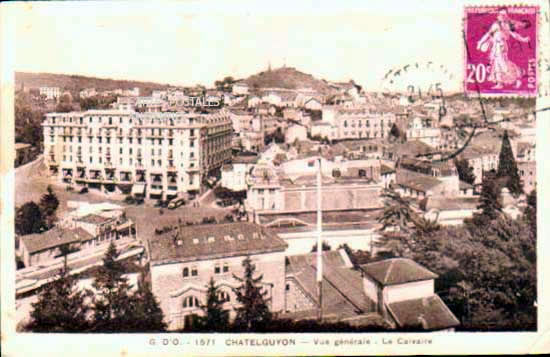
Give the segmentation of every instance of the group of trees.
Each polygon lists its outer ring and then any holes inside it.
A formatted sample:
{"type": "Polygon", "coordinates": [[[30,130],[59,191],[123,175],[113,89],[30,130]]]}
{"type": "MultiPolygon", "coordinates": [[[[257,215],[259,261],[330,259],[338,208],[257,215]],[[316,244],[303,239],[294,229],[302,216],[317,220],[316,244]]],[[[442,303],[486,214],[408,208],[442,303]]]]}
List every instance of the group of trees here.
{"type": "Polygon", "coordinates": [[[51,186],[47,186],[47,191],[41,198],[39,205],[32,201],[26,203],[16,209],[15,224],[15,233],[19,235],[23,235],[39,233],[52,228],[57,219],[56,215],[56,211],[59,205],[59,201],[51,186]]]}
{"type": "Polygon", "coordinates": [[[43,129],[41,125],[44,112],[43,110],[33,108],[30,97],[27,93],[22,92],[18,92],[15,97],[15,141],[28,143],[40,149],[43,141],[43,129]]]}
{"type": "Polygon", "coordinates": [[[94,97],[80,98],[79,102],[81,110],[85,111],[91,109],[109,109],[111,104],[117,101],[117,96],[92,96],[94,97]]]}
{"type": "Polygon", "coordinates": [[[103,259],[103,265],[94,276],[93,288],[95,292],[88,290],[79,290],[76,285],[77,278],[70,275],[66,263],[58,279],[44,286],[39,294],[37,302],[32,304],[31,321],[24,329],[35,332],[156,332],[166,330],[162,312],[151,290],[149,283],[145,281],[142,274],[137,287],[134,291],[124,275],[123,264],[117,259],[118,255],[115,245],[111,243],[103,259]]]}
{"type": "Polygon", "coordinates": [[[233,78],[234,77],[228,76],[221,80],[216,80],[214,84],[217,90],[225,92],[232,92],[232,90],[233,84],[237,81],[233,78]]]}
{"type": "Polygon", "coordinates": [[[527,204],[522,216],[514,219],[503,213],[501,193],[503,187],[507,187],[511,194],[516,196],[523,192],[506,132],[503,139],[498,172],[484,175],[477,213],[464,221],[464,225],[443,227],[420,216],[410,205],[408,201],[395,192],[385,194],[386,207],[380,218],[382,236],[377,245],[394,256],[408,257],[438,274],[436,289],[448,305],[462,322],[462,328],[468,330],[536,330],[536,209],[536,191],[531,192],[527,198],[527,204]],[[388,227],[400,227],[388,233],[388,227]]]}

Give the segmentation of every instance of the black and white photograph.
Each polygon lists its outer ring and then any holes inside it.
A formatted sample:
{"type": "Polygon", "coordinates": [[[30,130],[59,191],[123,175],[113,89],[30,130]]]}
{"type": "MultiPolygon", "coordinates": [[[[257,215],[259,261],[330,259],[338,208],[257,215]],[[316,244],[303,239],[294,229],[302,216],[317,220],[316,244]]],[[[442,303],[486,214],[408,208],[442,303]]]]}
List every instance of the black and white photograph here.
{"type": "MultiPolygon", "coordinates": [[[[544,336],[540,295],[543,252],[539,241],[545,221],[542,195],[549,101],[549,15],[547,2],[471,1],[391,1],[298,2],[214,1],[128,2],[101,1],[19,2],[1,4],[3,62],[2,109],[2,158],[2,334],[14,355],[18,355],[17,338],[110,338],[129,349],[125,351],[213,354],[307,354],[444,353],[446,342],[464,336],[530,336],[540,343],[544,336]]],[[[480,351],[500,351],[515,340],[511,339],[480,351]]],[[[82,340],[74,347],[86,351],[86,339],[82,340]]],[[[516,345],[517,351],[528,352],[531,346],[516,345]]],[[[40,352],[41,345],[22,346],[40,352]]],[[[63,355],[63,341],[54,346],[63,355]]]]}

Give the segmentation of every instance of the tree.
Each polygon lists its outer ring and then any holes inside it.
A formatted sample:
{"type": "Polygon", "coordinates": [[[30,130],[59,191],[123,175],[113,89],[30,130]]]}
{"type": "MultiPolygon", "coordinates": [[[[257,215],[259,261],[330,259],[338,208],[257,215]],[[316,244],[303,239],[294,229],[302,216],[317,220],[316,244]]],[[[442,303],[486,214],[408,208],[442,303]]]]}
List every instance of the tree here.
{"type": "Polygon", "coordinates": [[[234,77],[228,76],[223,79],[224,80],[219,80],[215,81],[215,86],[217,90],[227,92],[232,92],[232,88],[233,84],[237,81],[233,78],[234,77]]]}
{"type": "Polygon", "coordinates": [[[390,135],[394,137],[396,139],[405,139],[405,135],[401,129],[394,123],[391,128],[390,131],[390,135]]]}
{"type": "Polygon", "coordinates": [[[233,275],[234,278],[242,283],[239,287],[233,289],[237,299],[241,306],[236,308],[236,315],[234,325],[237,329],[242,329],[248,332],[255,331],[260,331],[266,327],[272,319],[272,315],[268,308],[266,301],[267,291],[263,291],[261,284],[264,275],[254,277],[255,268],[249,256],[242,263],[245,270],[243,278],[233,275]]]}
{"type": "Polygon", "coordinates": [[[164,316],[157,300],[152,291],[149,283],[147,282],[142,274],[138,283],[138,288],[134,294],[130,297],[129,301],[131,304],[130,313],[127,317],[126,331],[141,332],[158,332],[165,331],[166,327],[164,320],[164,316]]]}
{"type": "Polygon", "coordinates": [[[72,99],[70,95],[68,94],[64,94],[59,98],[59,102],[56,107],[55,111],[58,112],[70,112],[74,110],[74,108],[72,104],[72,99]]]}
{"type": "Polygon", "coordinates": [[[132,301],[129,293],[130,287],[126,278],[122,276],[124,271],[123,266],[117,259],[118,255],[114,242],[111,241],[103,259],[103,264],[95,275],[94,281],[92,285],[97,292],[93,302],[94,314],[94,330],[101,332],[109,332],[133,330],[132,315],[132,307],[135,311],[135,304],[128,302],[132,301]]]}
{"type": "Polygon", "coordinates": [[[59,205],[59,201],[50,184],[47,188],[47,193],[42,196],[40,202],[39,206],[41,210],[42,215],[44,218],[47,228],[51,228],[56,218],[55,213],[59,205]]]}
{"type": "Polygon", "coordinates": [[[26,203],[22,206],[16,210],[15,225],[15,230],[16,234],[21,235],[25,235],[42,232],[45,226],[45,223],[42,216],[40,209],[38,205],[32,201],[26,203]]]}
{"type": "Polygon", "coordinates": [[[86,318],[89,310],[85,303],[86,294],[76,289],[76,279],[68,274],[68,270],[65,266],[61,271],[58,279],[43,286],[38,297],[38,301],[32,304],[31,321],[27,328],[34,332],[84,332],[88,330],[89,324],[86,318]]]}
{"type": "Polygon", "coordinates": [[[501,192],[501,188],[500,181],[496,179],[495,174],[488,171],[484,176],[482,184],[482,188],[480,196],[480,202],[477,208],[482,210],[481,215],[474,215],[474,218],[478,218],[482,219],[482,221],[478,221],[478,224],[484,224],[483,219],[487,219],[491,220],[497,218],[500,212],[502,212],[501,192]]]}
{"type": "Polygon", "coordinates": [[[223,308],[224,301],[220,297],[218,289],[215,284],[214,280],[212,276],[207,286],[206,304],[201,306],[202,311],[204,312],[204,316],[200,316],[198,319],[196,328],[202,331],[212,332],[217,331],[222,331],[228,327],[229,319],[228,311],[223,308]]]}
{"type": "Polygon", "coordinates": [[[505,179],[505,186],[509,189],[510,193],[516,196],[523,193],[523,189],[519,175],[517,165],[512,149],[508,135],[508,133],[505,129],[503,136],[499,158],[499,164],[497,173],[497,177],[505,179]]]}
{"type": "Polygon", "coordinates": [[[527,207],[525,208],[524,215],[527,222],[531,228],[532,235],[536,238],[537,234],[537,197],[536,190],[533,190],[527,197],[527,207]]]}
{"type": "Polygon", "coordinates": [[[456,159],[455,158],[454,163],[457,169],[459,177],[460,180],[470,184],[474,184],[476,178],[474,172],[473,168],[469,165],[468,160],[464,159],[456,159]]]}

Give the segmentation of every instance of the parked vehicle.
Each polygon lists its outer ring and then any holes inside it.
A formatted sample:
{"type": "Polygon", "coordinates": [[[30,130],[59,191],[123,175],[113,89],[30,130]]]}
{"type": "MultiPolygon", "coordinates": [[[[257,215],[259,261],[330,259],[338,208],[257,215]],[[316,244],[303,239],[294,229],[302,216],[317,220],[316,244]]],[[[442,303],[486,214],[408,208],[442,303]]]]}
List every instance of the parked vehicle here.
{"type": "Polygon", "coordinates": [[[176,198],[169,202],[169,203],[167,206],[168,209],[174,209],[181,206],[185,204],[185,202],[186,202],[184,198],[176,198]]]}

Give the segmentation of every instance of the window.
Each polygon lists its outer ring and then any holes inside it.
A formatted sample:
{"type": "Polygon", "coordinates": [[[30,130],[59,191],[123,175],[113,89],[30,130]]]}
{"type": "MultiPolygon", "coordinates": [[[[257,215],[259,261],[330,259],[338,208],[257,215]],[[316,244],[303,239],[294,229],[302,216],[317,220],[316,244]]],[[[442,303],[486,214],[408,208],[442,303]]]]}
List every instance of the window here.
{"type": "Polygon", "coordinates": [[[102,137],[98,137],[98,143],[102,143],[102,137]]]}
{"type": "Polygon", "coordinates": [[[141,138],[136,139],[138,140],[138,144],[141,144],[142,142],[141,138]]]}
{"type": "Polygon", "coordinates": [[[223,272],[226,273],[230,270],[229,269],[228,264],[224,264],[223,267],[223,272]]]}
{"type": "Polygon", "coordinates": [[[183,269],[183,277],[188,277],[189,275],[189,269],[190,268],[186,267],[184,268],[183,269]]]}
{"type": "Polygon", "coordinates": [[[200,304],[198,299],[194,296],[189,296],[183,300],[183,308],[187,308],[200,307],[200,304]]]}
{"type": "Polygon", "coordinates": [[[197,276],[198,274],[198,272],[197,267],[192,267],[191,274],[193,276],[197,276]]]}
{"type": "Polygon", "coordinates": [[[221,271],[220,266],[221,265],[216,265],[214,269],[215,274],[220,274],[221,271]]]}
{"type": "Polygon", "coordinates": [[[290,289],[290,284],[288,283],[286,283],[285,288],[286,291],[289,291],[290,289]]]}
{"type": "Polygon", "coordinates": [[[120,154],[123,154],[123,148],[120,148],[119,151],[120,154]]]}
{"type": "Polygon", "coordinates": [[[110,143],[110,139],[112,138],[108,137],[107,136],[106,140],[108,144],[110,143]]]}
{"type": "Polygon", "coordinates": [[[229,302],[230,300],[230,296],[228,292],[224,291],[220,291],[218,295],[219,300],[222,302],[229,302]]]}

